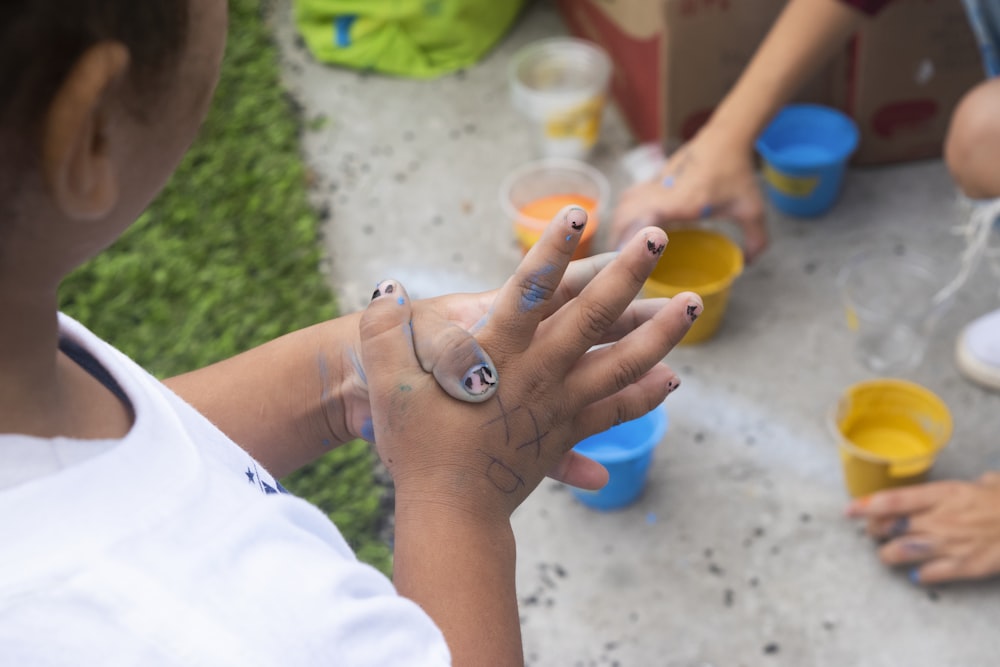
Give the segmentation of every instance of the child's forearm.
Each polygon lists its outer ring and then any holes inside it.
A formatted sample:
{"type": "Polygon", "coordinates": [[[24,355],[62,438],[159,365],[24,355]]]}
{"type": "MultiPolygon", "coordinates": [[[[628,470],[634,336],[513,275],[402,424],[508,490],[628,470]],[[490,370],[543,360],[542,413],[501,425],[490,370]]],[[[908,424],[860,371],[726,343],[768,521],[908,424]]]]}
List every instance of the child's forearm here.
{"type": "Polygon", "coordinates": [[[361,410],[367,411],[367,394],[351,393],[362,381],[354,356],[359,316],[354,313],[291,333],[231,358],[165,381],[169,387],[203,414],[231,438],[255,457],[274,475],[280,477],[314,460],[332,448],[360,435],[359,425],[353,424],[361,410]]]}
{"type": "Polygon", "coordinates": [[[451,650],[454,665],[523,665],[523,653],[515,585],[516,546],[509,520],[486,520],[459,510],[443,509],[439,506],[416,506],[397,496],[395,520],[394,561],[394,582],[399,593],[417,602],[441,629],[451,650]]]}
{"type": "Polygon", "coordinates": [[[728,140],[748,148],[778,110],[793,97],[800,88],[827,63],[863,21],[864,14],[839,0],[790,0],[734,87],[721,103],[709,122],[712,131],[726,136],[728,140]]]}

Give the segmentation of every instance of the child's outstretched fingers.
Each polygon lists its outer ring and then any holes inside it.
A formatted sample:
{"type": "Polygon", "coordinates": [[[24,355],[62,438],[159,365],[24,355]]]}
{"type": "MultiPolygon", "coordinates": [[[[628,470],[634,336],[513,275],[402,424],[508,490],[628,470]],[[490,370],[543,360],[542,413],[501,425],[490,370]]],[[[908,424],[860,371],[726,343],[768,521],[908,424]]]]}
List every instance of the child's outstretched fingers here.
{"type": "MultiPolygon", "coordinates": [[[[661,229],[648,228],[626,245],[614,262],[609,265],[584,288],[578,297],[543,322],[538,331],[548,336],[558,336],[563,340],[559,346],[554,346],[548,360],[550,368],[566,370],[575,365],[589,348],[603,341],[620,320],[658,262],[667,244],[667,236],[661,229]],[[552,332],[573,332],[572,336],[552,332]]],[[[681,322],[674,322],[671,316],[669,334],[678,329],[677,341],[687,327],[681,322]]],[[[657,360],[662,358],[669,349],[659,345],[659,338],[649,341],[648,350],[658,349],[662,352],[657,360]]],[[[643,365],[642,372],[648,370],[655,361],[643,365]]],[[[604,390],[592,394],[591,400],[596,400],[604,390]]],[[[628,382],[616,377],[621,382],[620,389],[628,382]]],[[[669,304],[666,309],[677,310],[669,304]]],[[[631,380],[638,379],[639,372],[631,380]]]]}
{"type": "Polygon", "coordinates": [[[664,393],[660,400],[679,386],[679,380],[667,366],[659,363],[670,350],[677,345],[703,310],[702,300],[697,294],[686,292],[677,295],[671,299],[656,313],[618,341],[615,345],[594,350],[587,354],[571,371],[568,379],[578,386],[585,400],[596,401],[641,379],[639,386],[644,388],[661,381],[664,393]]]}

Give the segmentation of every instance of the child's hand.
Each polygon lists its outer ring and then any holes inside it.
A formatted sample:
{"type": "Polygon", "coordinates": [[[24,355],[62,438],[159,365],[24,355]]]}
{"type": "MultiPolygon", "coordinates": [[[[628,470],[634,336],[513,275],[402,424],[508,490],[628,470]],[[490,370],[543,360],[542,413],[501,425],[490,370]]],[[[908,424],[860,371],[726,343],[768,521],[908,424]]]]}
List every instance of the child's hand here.
{"type": "MultiPolygon", "coordinates": [[[[432,374],[443,390],[454,398],[469,402],[480,402],[491,397],[499,381],[499,375],[489,356],[481,347],[473,334],[481,329],[500,290],[493,290],[488,292],[452,294],[413,302],[412,325],[415,353],[424,371],[432,374]],[[481,373],[493,382],[467,382],[481,373]]],[[[360,339],[350,350],[351,364],[356,368],[344,401],[347,425],[356,436],[374,441],[368,387],[360,359],[360,339]]],[[[571,262],[551,299],[550,310],[554,310],[578,295],[591,280],[616,257],[618,253],[607,253],[571,262]]],[[[602,466],[572,450],[548,473],[553,479],[584,489],[596,490],[606,485],[607,473],[602,466]]],[[[634,302],[608,333],[606,342],[616,340],[652,315],[664,305],[665,299],[651,299],[634,302]]]]}
{"type": "Polygon", "coordinates": [[[676,296],[654,311],[630,304],[666,247],[666,234],[655,228],[643,230],[576,296],[562,304],[557,291],[587,218],[580,208],[568,208],[560,214],[499,293],[476,337],[490,354],[502,379],[493,398],[478,404],[455,401],[420,366],[414,344],[412,304],[401,286],[391,280],[384,283],[361,320],[362,361],[366,370],[373,414],[374,438],[379,454],[395,480],[397,499],[439,505],[505,520],[549,471],[566,464],[565,454],[582,438],[641,415],[658,405],[679,383],[673,372],[660,362],[703,309],[700,299],[690,292],[676,296]],[[592,346],[620,338],[614,345],[591,351],[592,346]]]}
{"type": "Polygon", "coordinates": [[[611,234],[613,243],[617,246],[624,242],[644,225],[655,224],[668,230],[708,217],[720,217],[734,221],[743,231],[743,245],[746,258],[749,263],[766,248],[768,241],[763,201],[753,165],[752,146],[745,146],[707,125],[687,144],[675,152],[656,178],[634,186],[623,194],[615,210],[611,234]]]}
{"type": "Polygon", "coordinates": [[[868,533],[882,542],[878,554],[886,565],[910,567],[910,577],[915,583],[934,584],[948,581],[984,578],[1000,574],[1000,473],[987,473],[975,482],[942,481],[883,491],[853,502],[848,509],[848,516],[865,519],[868,533]]]}

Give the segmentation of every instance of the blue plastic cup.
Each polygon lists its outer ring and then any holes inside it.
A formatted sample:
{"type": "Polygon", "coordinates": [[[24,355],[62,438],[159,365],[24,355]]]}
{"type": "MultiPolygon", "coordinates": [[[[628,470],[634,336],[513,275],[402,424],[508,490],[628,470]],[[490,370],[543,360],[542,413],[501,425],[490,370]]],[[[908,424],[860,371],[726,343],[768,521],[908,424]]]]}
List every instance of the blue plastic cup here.
{"type": "Polygon", "coordinates": [[[848,160],[857,148],[859,137],[857,125],[845,114],[833,108],[809,104],[796,104],[784,107],[756,141],[756,148],[764,160],[763,171],[766,191],[770,200],[777,209],[788,215],[799,217],[814,217],[822,215],[832,207],[840,194],[848,160]]]}
{"type": "Polygon", "coordinates": [[[597,491],[588,491],[571,487],[575,497],[586,506],[603,511],[619,509],[636,501],[644,489],[654,449],[662,439],[667,429],[668,421],[665,407],[662,404],[642,417],[613,427],[579,442],[574,450],[603,464],[609,470],[609,481],[605,487],[597,491]]]}

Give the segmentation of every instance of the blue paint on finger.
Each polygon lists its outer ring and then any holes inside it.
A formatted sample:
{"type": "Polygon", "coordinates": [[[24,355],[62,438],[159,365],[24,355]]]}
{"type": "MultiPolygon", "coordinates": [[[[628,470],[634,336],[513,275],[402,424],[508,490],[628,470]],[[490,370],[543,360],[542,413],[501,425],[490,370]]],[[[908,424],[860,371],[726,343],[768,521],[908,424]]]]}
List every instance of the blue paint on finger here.
{"type": "Polygon", "coordinates": [[[700,218],[707,218],[711,216],[713,211],[713,207],[709,204],[707,204],[700,210],[700,218]]]}
{"type": "Polygon", "coordinates": [[[674,177],[671,175],[666,175],[661,182],[662,187],[666,188],[670,188],[674,185],[675,181],[674,177]]]}
{"type": "Polygon", "coordinates": [[[521,312],[527,312],[533,309],[540,304],[546,302],[552,293],[552,289],[546,288],[543,284],[543,279],[555,270],[555,266],[549,265],[532,274],[525,283],[520,305],[521,312]]]}
{"type": "Polygon", "coordinates": [[[374,435],[373,422],[371,418],[364,419],[361,429],[362,438],[369,442],[374,442],[374,435]]]}
{"type": "Polygon", "coordinates": [[[412,320],[409,320],[404,326],[404,334],[406,338],[409,348],[415,355],[415,348],[413,327],[412,320]]]}
{"type": "Polygon", "coordinates": [[[909,525],[910,521],[909,516],[902,516],[895,520],[889,530],[888,537],[890,540],[901,536],[905,534],[909,531],[909,525]]]}
{"type": "Polygon", "coordinates": [[[920,585],[920,574],[919,567],[914,567],[909,570],[908,575],[909,580],[914,584],[920,585]]]}
{"type": "Polygon", "coordinates": [[[363,384],[364,383],[367,387],[367,379],[366,374],[361,364],[361,362],[355,349],[351,348],[349,352],[349,358],[354,369],[363,384]]]}

